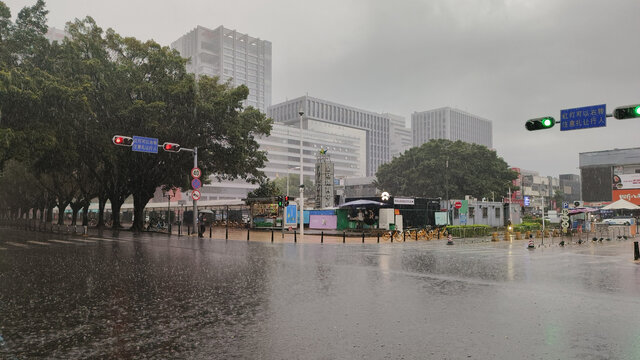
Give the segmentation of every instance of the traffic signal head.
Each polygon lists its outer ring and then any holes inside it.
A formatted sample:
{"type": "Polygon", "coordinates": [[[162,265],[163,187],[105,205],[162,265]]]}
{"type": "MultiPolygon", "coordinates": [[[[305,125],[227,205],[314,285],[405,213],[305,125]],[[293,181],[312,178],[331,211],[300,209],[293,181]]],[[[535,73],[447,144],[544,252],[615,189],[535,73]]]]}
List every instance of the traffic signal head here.
{"type": "Polygon", "coordinates": [[[115,145],[126,146],[132,146],[133,140],[131,137],[128,137],[119,135],[115,135],[112,139],[112,141],[115,145]]]}
{"type": "Polygon", "coordinates": [[[283,200],[282,196],[277,196],[277,199],[278,207],[282,207],[283,205],[283,200]]]}
{"type": "Polygon", "coordinates": [[[553,117],[547,116],[548,117],[544,117],[533,119],[528,120],[525,124],[526,129],[530,131],[545,129],[552,128],[555,124],[555,120],[553,117]]]}
{"type": "Polygon", "coordinates": [[[621,119],[640,118],[640,104],[625,106],[618,107],[614,110],[613,115],[616,119],[621,119]]]}
{"type": "Polygon", "coordinates": [[[164,151],[171,152],[179,152],[181,148],[180,144],[172,143],[165,142],[163,145],[163,147],[164,151]]]}
{"type": "Polygon", "coordinates": [[[289,196],[285,196],[284,199],[284,205],[285,207],[289,205],[289,196]]]}

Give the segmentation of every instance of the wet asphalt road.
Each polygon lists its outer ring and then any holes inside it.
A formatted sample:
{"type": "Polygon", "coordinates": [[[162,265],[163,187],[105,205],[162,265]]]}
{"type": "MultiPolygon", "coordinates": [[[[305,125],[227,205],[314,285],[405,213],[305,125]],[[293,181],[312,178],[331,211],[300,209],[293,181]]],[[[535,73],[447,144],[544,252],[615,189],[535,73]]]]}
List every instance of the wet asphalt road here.
{"type": "Polygon", "coordinates": [[[471,243],[448,246],[442,241],[375,244],[302,244],[214,240],[191,237],[144,236],[136,237],[124,232],[117,238],[77,237],[0,229],[0,359],[48,358],[59,359],[81,358],[292,359],[640,359],[640,264],[633,263],[632,241],[608,241],[558,247],[557,242],[528,251],[524,241],[471,243]]]}

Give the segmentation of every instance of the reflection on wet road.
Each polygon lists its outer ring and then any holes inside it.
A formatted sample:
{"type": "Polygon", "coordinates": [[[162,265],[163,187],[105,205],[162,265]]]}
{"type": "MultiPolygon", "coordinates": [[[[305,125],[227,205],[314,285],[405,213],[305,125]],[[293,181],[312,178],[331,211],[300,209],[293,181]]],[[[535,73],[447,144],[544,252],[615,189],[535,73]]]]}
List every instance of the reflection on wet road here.
{"type": "Polygon", "coordinates": [[[268,243],[122,234],[117,238],[83,238],[0,229],[0,358],[152,358],[371,359],[464,359],[640,359],[640,268],[632,260],[632,241],[616,241],[560,247],[554,244],[527,251],[523,241],[445,246],[444,241],[383,244],[272,244],[268,243]]]}

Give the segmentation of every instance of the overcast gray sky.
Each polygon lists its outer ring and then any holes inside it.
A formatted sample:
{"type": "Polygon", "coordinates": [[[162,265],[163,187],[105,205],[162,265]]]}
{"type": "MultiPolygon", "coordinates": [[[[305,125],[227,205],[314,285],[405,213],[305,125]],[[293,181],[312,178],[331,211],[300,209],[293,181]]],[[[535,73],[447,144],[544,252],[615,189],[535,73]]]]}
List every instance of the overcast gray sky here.
{"type": "MultiPolygon", "coordinates": [[[[63,29],[66,21],[91,15],[104,29],[111,27],[121,34],[167,45],[198,25],[213,28],[221,25],[273,42],[273,103],[304,94],[376,112],[390,112],[410,118],[412,112],[447,106],[458,108],[493,121],[494,148],[510,165],[555,176],[561,173],[578,173],[578,152],[640,146],[640,121],[608,119],[607,127],[561,132],[558,124],[552,130],[529,132],[523,127],[526,119],[547,115],[559,118],[561,109],[606,103],[608,113],[616,106],[640,102],[640,0],[325,0],[321,1],[289,0],[108,0],[48,0],[49,25],[63,29]]],[[[14,15],[24,6],[33,4],[36,0],[4,0],[14,15]]]]}

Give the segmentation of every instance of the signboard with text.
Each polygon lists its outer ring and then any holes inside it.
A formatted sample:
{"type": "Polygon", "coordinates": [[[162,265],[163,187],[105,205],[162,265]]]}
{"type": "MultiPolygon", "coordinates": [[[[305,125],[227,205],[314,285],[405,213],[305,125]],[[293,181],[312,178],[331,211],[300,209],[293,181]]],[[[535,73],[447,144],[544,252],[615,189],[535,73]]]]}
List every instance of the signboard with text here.
{"type": "Polygon", "coordinates": [[[561,131],[573,130],[589,128],[602,127],[606,127],[606,104],[596,105],[577,108],[561,110],[561,131]]]}
{"type": "Polygon", "coordinates": [[[132,151],[140,152],[153,153],[158,153],[158,138],[150,138],[137,136],[133,136],[132,151]]]}
{"type": "Polygon", "coordinates": [[[640,189],[640,174],[615,174],[613,178],[612,184],[613,190],[630,189],[640,189]]]}
{"type": "Polygon", "coordinates": [[[613,190],[612,193],[612,201],[614,202],[623,199],[637,205],[640,205],[640,189],[629,189],[627,190],[613,190]]]}

